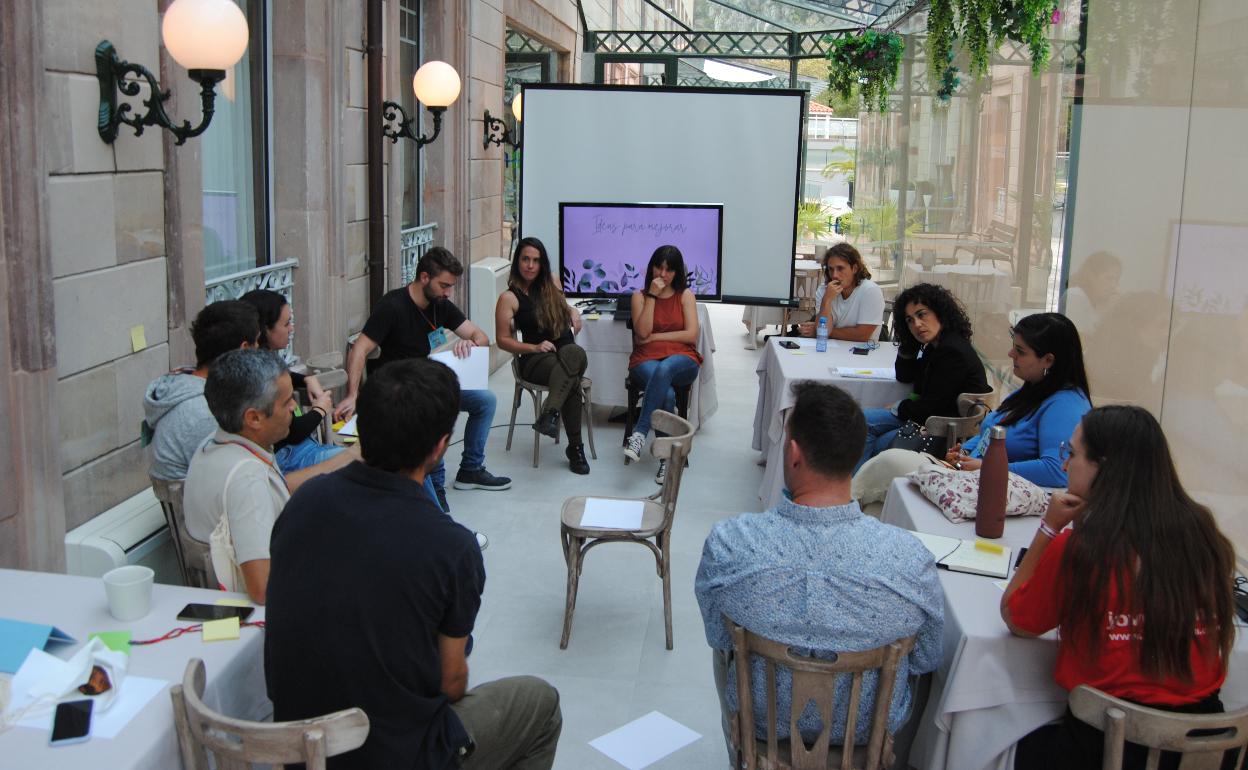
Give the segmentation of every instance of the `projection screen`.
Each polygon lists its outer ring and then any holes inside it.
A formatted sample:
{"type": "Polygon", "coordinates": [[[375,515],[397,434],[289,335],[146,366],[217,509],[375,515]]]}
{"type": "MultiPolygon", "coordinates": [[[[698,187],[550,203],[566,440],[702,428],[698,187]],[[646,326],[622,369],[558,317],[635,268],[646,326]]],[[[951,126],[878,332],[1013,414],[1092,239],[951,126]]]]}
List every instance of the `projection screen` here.
{"type": "MultiPolygon", "coordinates": [[[[796,90],[668,88],[558,84],[525,84],[523,94],[520,213],[520,235],[540,238],[548,248],[552,264],[558,265],[559,203],[670,203],[723,204],[722,302],[762,305],[792,305],[791,295],[805,92],[796,90]]],[[[636,256],[644,266],[650,253],[636,256]]]]}

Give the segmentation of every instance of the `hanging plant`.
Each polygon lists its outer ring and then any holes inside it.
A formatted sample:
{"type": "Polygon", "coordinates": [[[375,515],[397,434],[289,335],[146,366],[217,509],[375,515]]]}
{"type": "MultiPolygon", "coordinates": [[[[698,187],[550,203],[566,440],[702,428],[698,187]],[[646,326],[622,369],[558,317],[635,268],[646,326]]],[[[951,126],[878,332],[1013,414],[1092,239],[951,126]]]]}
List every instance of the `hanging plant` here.
{"type": "Polygon", "coordinates": [[[952,96],[961,84],[961,79],[958,74],[960,69],[950,64],[943,68],[934,92],[940,104],[945,105],[950,101],[952,96]]]}
{"type": "MultiPolygon", "coordinates": [[[[1060,21],[1059,0],[931,0],[927,23],[926,53],[928,62],[952,62],[955,39],[959,40],[969,59],[969,73],[977,79],[988,71],[993,51],[1007,38],[1027,46],[1032,61],[1032,72],[1039,73],[1047,67],[1051,53],[1048,37],[1051,26],[1060,21]]],[[[939,68],[929,68],[929,80],[934,90],[938,90],[946,74],[939,68]]]]}
{"type": "Polygon", "coordinates": [[[829,64],[829,86],[844,99],[852,98],[854,87],[858,86],[866,110],[887,111],[888,95],[896,83],[905,43],[899,34],[883,32],[868,29],[856,36],[848,36],[830,40],[827,56],[829,64]]]}

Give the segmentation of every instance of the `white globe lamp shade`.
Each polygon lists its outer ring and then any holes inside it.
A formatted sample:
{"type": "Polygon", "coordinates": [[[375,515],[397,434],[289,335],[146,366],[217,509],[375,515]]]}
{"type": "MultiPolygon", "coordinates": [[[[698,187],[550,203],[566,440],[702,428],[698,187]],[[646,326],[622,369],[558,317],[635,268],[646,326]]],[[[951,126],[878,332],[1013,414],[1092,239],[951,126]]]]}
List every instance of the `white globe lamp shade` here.
{"type": "Polygon", "coordinates": [[[522,105],[523,93],[518,91],[511,104],[511,110],[517,122],[522,122],[523,104],[522,105]]]}
{"type": "Polygon", "coordinates": [[[177,63],[189,70],[229,70],[240,60],[247,47],[249,35],[247,21],[240,7],[231,0],[176,0],[166,10],[162,24],[162,35],[166,48],[177,63]]]}
{"type": "Polygon", "coordinates": [[[448,107],[457,99],[461,89],[461,80],[454,68],[445,62],[435,60],[426,63],[419,68],[413,77],[413,87],[417,100],[427,107],[448,107]]]}

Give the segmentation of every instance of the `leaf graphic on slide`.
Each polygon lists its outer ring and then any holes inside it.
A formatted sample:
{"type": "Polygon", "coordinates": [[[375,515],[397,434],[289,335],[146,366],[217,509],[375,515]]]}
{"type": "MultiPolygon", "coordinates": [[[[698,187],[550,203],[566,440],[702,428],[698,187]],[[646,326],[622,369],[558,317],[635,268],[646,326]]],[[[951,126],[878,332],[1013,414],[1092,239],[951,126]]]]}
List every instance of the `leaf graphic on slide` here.
{"type": "Polygon", "coordinates": [[[597,264],[592,260],[586,259],[583,263],[582,267],[587,270],[592,270],[597,264]]]}
{"type": "Polygon", "coordinates": [[[592,280],[589,274],[584,274],[581,278],[578,284],[577,291],[588,291],[592,289],[592,280]]]}

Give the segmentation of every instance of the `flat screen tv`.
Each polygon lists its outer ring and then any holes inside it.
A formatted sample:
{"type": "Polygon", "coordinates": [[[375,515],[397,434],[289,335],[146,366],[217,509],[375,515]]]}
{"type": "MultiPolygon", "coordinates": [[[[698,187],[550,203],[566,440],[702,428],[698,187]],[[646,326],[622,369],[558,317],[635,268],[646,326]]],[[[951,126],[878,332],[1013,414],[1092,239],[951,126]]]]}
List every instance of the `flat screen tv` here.
{"type": "Polygon", "coordinates": [[[702,300],[719,300],[721,296],[723,205],[698,203],[595,203],[565,202],[559,204],[559,268],[565,295],[575,298],[606,298],[630,294],[646,287],[646,268],[653,253],[660,246],[673,245],[680,249],[688,274],[687,286],[702,300]]]}

